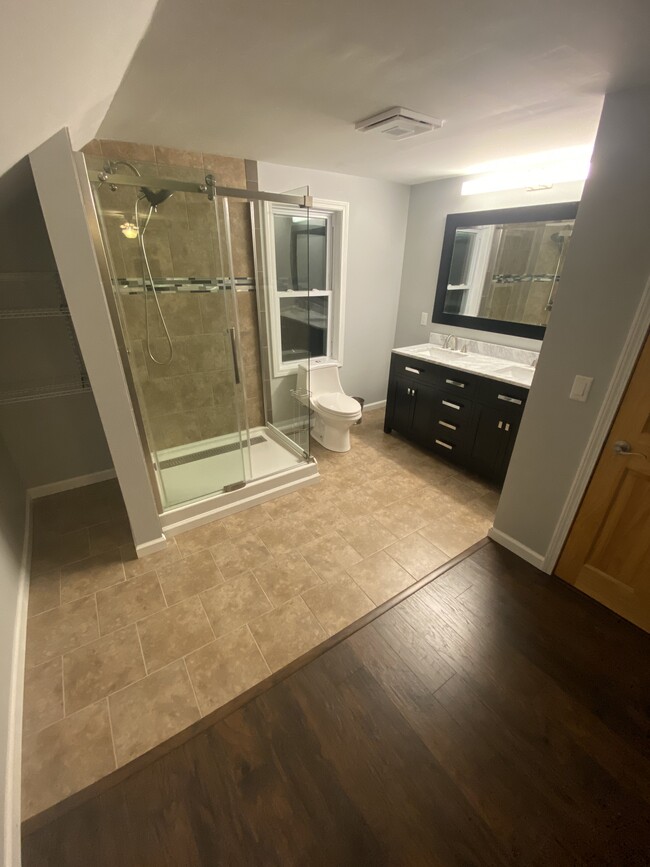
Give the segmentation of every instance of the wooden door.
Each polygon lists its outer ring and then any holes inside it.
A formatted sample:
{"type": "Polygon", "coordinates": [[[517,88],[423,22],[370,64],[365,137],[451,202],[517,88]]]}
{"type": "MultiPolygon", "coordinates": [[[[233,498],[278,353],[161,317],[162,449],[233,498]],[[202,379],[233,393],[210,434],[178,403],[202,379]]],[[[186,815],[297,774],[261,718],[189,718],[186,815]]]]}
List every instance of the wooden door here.
{"type": "Polygon", "coordinates": [[[393,408],[391,426],[401,433],[407,435],[411,432],[414,404],[412,394],[414,391],[414,385],[412,381],[406,378],[396,377],[394,385],[393,408]]]}
{"type": "Polygon", "coordinates": [[[650,340],[647,339],[637,364],[556,568],[556,574],[635,624],[650,632],[650,340]]]}

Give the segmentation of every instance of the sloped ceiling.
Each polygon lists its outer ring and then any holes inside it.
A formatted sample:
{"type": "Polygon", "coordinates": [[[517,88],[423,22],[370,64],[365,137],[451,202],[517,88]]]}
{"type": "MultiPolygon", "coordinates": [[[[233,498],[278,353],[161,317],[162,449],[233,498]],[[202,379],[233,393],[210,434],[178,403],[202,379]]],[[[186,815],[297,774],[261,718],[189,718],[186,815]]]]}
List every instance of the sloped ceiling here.
{"type": "Polygon", "coordinates": [[[160,0],[150,27],[138,49],[100,129],[101,136],[242,156],[261,160],[415,182],[463,172],[480,162],[549,149],[587,144],[593,140],[605,92],[650,82],[650,3],[646,0],[439,0],[287,0],[263,3],[256,0],[160,0]],[[399,143],[354,131],[353,122],[396,104],[447,119],[443,130],[399,143]]]}
{"type": "Polygon", "coordinates": [[[74,147],[80,147],[95,135],[137,46],[151,19],[157,0],[65,0],[59,3],[48,0],[3,0],[0,31],[0,122],[2,129],[0,140],[0,176],[23,157],[62,127],[69,126],[74,147]]]}

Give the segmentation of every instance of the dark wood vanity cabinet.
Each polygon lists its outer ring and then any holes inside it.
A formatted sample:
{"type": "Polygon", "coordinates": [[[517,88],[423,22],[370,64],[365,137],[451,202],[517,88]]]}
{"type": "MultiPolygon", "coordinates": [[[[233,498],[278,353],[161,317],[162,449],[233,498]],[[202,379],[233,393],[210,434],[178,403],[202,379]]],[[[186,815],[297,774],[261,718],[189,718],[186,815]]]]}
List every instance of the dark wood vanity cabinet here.
{"type": "Polygon", "coordinates": [[[492,480],[501,482],[505,476],[528,392],[525,388],[421,360],[392,354],[384,429],[389,434],[393,429],[444,457],[492,480]]]}

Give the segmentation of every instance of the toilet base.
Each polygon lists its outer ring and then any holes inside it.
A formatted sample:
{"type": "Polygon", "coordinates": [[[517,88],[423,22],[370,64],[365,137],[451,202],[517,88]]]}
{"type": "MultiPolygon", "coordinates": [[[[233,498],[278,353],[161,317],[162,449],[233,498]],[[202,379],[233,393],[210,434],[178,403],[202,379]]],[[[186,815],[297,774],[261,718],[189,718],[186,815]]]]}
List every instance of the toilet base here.
{"type": "Polygon", "coordinates": [[[311,432],[314,439],[327,450],[341,453],[349,451],[351,447],[350,428],[356,423],[356,419],[341,421],[334,421],[326,420],[316,412],[314,415],[313,427],[311,432]]]}

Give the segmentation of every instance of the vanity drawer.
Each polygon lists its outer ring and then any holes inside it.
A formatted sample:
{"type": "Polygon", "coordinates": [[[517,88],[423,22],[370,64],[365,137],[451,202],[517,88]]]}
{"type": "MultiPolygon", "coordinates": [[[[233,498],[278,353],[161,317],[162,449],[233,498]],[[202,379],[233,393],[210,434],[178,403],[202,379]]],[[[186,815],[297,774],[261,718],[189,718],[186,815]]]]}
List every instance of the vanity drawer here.
{"type": "Polygon", "coordinates": [[[456,425],[467,424],[471,416],[473,408],[473,403],[465,399],[464,394],[461,398],[451,394],[437,392],[436,397],[434,411],[434,418],[450,422],[456,425]]]}
{"type": "Polygon", "coordinates": [[[446,392],[450,395],[454,395],[465,400],[474,397],[477,390],[478,384],[477,378],[471,374],[462,370],[446,368],[439,366],[437,373],[437,384],[440,389],[446,392]]]}
{"type": "Polygon", "coordinates": [[[480,384],[477,397],[482,403],[493,406],[498,406],[505,410],[509,409],[523,411],[529,392],[527,388],[501,381],[483,378],[480,384]]]}
{"type": "Polygon", "coordinates": [[[448,434],[452,432],[441,429],[436,431],[434,436],[429,445],[432,450],[444,458],[452,460],[464,460],[470,451],[465,437],[460,437],[448,434]]]}
{"type": "Polygon", "coordinates": [[[438,379],[438,371],[435,365],[421,360],[399,355],[392,355],[390,375],[404,377],[428,384],[436,384],[438,379]]]}

